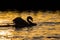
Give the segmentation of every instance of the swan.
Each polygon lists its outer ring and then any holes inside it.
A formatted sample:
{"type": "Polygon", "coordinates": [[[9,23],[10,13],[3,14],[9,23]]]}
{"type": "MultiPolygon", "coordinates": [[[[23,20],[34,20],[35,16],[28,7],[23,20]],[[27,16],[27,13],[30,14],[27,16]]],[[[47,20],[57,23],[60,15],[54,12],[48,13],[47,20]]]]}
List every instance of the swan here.
{"type": "Polygon", "coordinates": [[[20,28],[28,27],[31,27],[36,25],[38,24],[34,23],[30,22],[33,21],[33,18],[30,16],[27,17],[27,22],[20,17],[15,18],[13,21],[14,25],[15,23],[15,27],[18,31],[20,28]],[[32,21],[30,21],[30,20],[31,20],[32,21]]]}

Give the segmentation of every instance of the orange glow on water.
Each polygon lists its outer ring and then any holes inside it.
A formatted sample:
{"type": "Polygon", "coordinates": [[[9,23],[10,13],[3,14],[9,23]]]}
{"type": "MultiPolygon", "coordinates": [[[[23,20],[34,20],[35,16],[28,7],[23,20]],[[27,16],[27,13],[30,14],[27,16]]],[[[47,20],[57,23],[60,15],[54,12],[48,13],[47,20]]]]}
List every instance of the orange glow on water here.
{"type": "MultiPolygon", "coordinates": [[[[27,21],[26,18],[27,18],[27,16],[32,16],[33,17],[33,21],[34,23],[38,23],[38,22],[60,22],[60,14],[59,14],[60,12],[59,11],[57,11],[53,13],[53,12],[49,12],[47,11],[47,12],[41,12],[41,11],[38,11],[38,13],[35,14],[34,12],[31,12],[29,13],[29,12],[22,12],[23,13],[11,12],[11,11],[8,11],[8,12],[0,12],[0,25],[1,23],[6,23],[7,22],[7,23],[13,23],[12,20],[17,17],[22,17],[25,20],[27,21]]],[[[33,28],[27,29],[27,28],[24,28],[18,31],[16,31],[15,30],[12,32],[13,34],[10,35],[17,35],[17,36],[21,36],[20,38],[12,38],[12,40],[23,40],[24,38],[28,40],[28,38],[32,40],[33,39],[33,37],[45,36],[45,38],[42,39],[42,40],[50,40],[50,39],[46,38],[46,36],[48,36],[48,35],[60,34],[59,28],[60,29],[60,24],[55,24],[55,26],[50,26],[50,25],[42,25],[42,26],[31,27],[33,28]],[[49,30],[49,29],[52,29],[52,30],[49,30]],[[28,30],[27,32],[26,30],[28,30]],[[21,37],[23,37],[21,38],[21,37]]],[[[7,31],[6,32],[5,31],[0,32],[2,35],[5,34],[7,31]]],[[[4,40],[4,39],[1,39],[1,40],[4,40]]],[[[9,34],[9,32],[8,33],[9,34]]],[[[51,40],[52,40],[52,39],[51,40]]]]}

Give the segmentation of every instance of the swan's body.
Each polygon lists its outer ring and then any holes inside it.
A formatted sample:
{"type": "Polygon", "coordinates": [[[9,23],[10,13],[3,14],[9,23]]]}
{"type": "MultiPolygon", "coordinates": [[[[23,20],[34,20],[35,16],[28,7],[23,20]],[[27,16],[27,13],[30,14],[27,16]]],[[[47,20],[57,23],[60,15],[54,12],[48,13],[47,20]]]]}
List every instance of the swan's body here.
{"type": "Polygon", "coordinates": [[[15,18],[13,21],[15,24],[15,28],[17,29],[25,27],[29,27],[37,25],[36,24],[31,22],[30,20],[29,22],[29,19],[33,21],[32,19],[33,18],[29,16],[28,18],[27,16],[27,22],[21,18],[19,17],[15,18]]]}

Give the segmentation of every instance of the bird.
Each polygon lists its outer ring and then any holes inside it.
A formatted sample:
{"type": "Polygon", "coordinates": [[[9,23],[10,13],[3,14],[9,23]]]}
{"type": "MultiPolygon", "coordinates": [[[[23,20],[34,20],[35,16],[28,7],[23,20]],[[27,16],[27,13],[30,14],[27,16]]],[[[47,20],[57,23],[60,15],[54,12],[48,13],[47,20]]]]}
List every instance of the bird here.
{"type": "Polygon", "coordinates": [[[20,17],[15,17],[17,18],[13,19],[13,22],[15,25],[16,30],[19,30],[20,28],[29,27],[27,28],[38,25],[35,23],[30,22],[33,21],[33,18],[30,16],[28,16],[27,19],[27,21],[26,21],[20,17]],[[30,20],[31,20],[32,21],[30,21],[30,20]]]}

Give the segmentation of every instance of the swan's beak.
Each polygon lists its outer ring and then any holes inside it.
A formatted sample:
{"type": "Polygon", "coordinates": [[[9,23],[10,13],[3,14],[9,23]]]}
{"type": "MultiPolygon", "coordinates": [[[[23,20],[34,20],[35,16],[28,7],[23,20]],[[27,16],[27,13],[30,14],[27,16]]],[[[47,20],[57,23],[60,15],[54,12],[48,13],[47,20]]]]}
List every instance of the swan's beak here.
{"type": "Polygon", "coordinates": [[[32,22],[33,20],[33,18],[29,18],[31,19],[32,22]]]}
{"type": "Polygon", "coordinates": [[[33,22],[33,19],[32,20],[33,22]]]}

